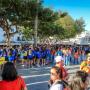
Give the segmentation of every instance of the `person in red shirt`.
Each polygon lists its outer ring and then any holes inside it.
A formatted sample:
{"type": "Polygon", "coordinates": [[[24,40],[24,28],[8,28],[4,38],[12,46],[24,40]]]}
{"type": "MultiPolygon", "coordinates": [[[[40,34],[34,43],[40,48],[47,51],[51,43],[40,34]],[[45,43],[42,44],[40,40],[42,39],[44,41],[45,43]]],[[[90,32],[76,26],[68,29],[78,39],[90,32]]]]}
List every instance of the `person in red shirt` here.
{"type": "Polygon", "coordinates": [[[74,63],[76,66],[79,62],[78,61],[79,56],[79,52],[78,51],[74,53],[74,63]]]}
{"type": "Polygon", "coordinates": [[[56,56],[55,59],[56,65],[55,66],[59,67],[62,71],[62,79],[66,80],[68,78],[68,74],[66,69],[64,68],[64,64],[62,56],[56,56]]]}
{"type": "Polygon", "coordinates": [[[5,64],[3,68],[2,75],[1,74],[2,78],[2,81],[0,81],[0,90],[27,90],[26,84],[25,83],[23,79],[19,76],[18,75],[15,67],[13,63],[12,62],[9,62],[5,63],[5,64]]]}

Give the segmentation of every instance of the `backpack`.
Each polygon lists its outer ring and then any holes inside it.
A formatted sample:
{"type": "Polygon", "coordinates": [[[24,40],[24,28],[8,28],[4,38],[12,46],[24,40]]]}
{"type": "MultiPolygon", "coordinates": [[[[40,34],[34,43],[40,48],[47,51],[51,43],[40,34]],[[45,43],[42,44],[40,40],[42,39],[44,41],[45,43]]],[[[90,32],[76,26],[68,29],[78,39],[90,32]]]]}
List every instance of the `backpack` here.
{"type": "Polygon", "coordinates": [[[70,90],[69,85],[66,81],[62,80],[63,81],[59,81],[55,84],[62,84],[64,88],[64,90],[70,90]]]}

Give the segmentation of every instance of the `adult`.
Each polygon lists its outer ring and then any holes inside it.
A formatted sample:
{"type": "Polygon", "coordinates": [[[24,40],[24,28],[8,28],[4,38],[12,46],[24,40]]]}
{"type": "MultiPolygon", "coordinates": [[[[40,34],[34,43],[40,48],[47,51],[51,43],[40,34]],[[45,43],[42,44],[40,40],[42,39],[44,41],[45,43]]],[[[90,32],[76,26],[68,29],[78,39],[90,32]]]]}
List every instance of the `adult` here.
{"type": "Polygon", "coordinates": [[[68,76],[67,70],[66,70],[64,66],[64,62],[62,56],[56,56],[55,59],[56,65],[55,66],[59,67],[61,69],[62,73],[62,79],[66,80],[68,76]]]}
{"type": "Polygon", "coordinates": [[[1,74],[2,78],[2,81],[0,81],[0,90],[27,90],[27,89],[26,85],[23,79],[18,75],[15,67],[13,63],[12,62],[9,62],[5,63],[5,64],[3,68],[2,75],[1,74]]]}
{"type": "Polygon", "coordinates": [[[61,83],[61,84],[57,82],[61,82],[62,79],[60,78],[62,78],[62,74],[60,68],[55,66],[51,69],[50,74],[50,79],[52,80],[52,84],[50,88],[50,90],[64,90],[63,84],[61,83]]]}

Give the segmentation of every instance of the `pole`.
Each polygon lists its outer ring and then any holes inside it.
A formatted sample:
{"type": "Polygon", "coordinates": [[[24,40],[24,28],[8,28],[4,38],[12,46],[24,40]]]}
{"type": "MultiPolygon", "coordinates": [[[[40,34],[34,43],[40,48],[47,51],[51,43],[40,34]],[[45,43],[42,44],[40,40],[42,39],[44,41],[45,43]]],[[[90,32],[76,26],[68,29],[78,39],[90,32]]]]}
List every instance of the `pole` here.
{"type": "Polygon", "coordinates": [[[34,34],[34,44],[36,48],[37,46],[37,36],[38,24],[38,8],[39,0],[37,0],[36,4],[37,2],[36,11],[35,20],[35,24],[34,31],[35,29],[34,34]]]}

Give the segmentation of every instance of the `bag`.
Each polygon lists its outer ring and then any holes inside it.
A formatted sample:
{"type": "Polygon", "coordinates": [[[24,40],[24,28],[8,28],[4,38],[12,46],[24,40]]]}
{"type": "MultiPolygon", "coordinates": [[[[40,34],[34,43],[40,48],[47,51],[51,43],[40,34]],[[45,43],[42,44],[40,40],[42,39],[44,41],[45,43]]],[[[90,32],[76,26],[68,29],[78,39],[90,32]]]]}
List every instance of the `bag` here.
{"type": "Polygon", "coordinates": [[[62,80],[63,81],[59,81],[55,84],[62,84],[64,88],[64,90],[70,90],[68,83],[66,81],[62,80]]]}
{"type": "Polygon", "coordinates": [[[50,80],[48,82],[48,89],[52,86],[53,82],[54,81],[50,80]]]}

